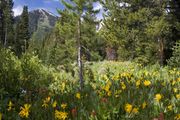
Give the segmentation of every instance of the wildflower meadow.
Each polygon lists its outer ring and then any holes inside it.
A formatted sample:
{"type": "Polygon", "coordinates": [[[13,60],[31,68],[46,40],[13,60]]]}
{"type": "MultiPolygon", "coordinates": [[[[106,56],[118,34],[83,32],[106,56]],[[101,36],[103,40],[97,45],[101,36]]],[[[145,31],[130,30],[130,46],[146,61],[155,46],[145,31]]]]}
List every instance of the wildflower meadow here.
{"type": "Polygon", "coordinates": [[[136,64],[131,62],[112,62],[108,61],[92,63],[87,63],[84,71],[85,81],[83,89],[79,89],[79,83],[77,75],[73,76],[69,73],[62,70],[58,71],[51,67],[44,66],[36,56],[28,57],[32,55],[24,55],[23,59],[18,59],[11,54],[2,59],[9,61],[6,65],[2,63],[0,69],[2,71],[0,75],[1,83],[0,98],[0,120],[78,120],[130,120],[128,119],[137,120],[151,120],[155,119],[160,120],[180,120],[180,70],[176,68],[162,67],[158,65],[147,66],[145,67],[140,64],[136,64]],[[4,84],[2,80],[6,77],[6,73],[12,75],[4,84]]]}

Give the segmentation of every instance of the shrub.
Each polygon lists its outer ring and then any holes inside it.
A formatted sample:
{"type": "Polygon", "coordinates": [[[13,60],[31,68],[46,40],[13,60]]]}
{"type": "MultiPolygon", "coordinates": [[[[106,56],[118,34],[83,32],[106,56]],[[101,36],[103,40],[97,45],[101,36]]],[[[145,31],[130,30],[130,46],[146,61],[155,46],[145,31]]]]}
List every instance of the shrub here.
{"type": "Polygon", "coordinates": [[[168,61],[168,65],[172,66],[173,67],[178,67],[176,68],[180,67],[180,41],[178,41],[173,48],[173,55],[168,61]]]}

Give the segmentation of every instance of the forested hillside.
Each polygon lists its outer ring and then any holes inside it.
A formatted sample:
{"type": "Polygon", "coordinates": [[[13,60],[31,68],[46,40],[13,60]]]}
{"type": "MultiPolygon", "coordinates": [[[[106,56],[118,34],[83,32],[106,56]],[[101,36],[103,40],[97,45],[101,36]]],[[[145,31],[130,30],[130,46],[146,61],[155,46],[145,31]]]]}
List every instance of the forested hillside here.
{"type": "MultiPolygon", "coordinates": [[[[43,9],[35,9],[37,10],[30,11],[28,15],[29,21],[29,29],[30,37],[31,35],[33,40],[37,40],[41,41],[45,38],[46,34],[50,33],[55,25],[56,21],[57,21],[58,17],[50,12],[43,9]]],[[[19,21],[21,16],[17,16],[13,19],[15,20],[15,26],[19,21]]]]}
{"type": "Polygon", "coordinates": [[[28,10],[29,6],[24,6],[22,14],[18,16],[14,16],[13,7],[15,0],[0,0],[0,120],[21,120],[25,119],[34,120],[129,120],[180,120],[180,21],[180,0],[67,0],[60,0],[59,4],[63,5],[63,8],[56,8],[58,16],[44,9],[28,10]],[[99,17],[100,14],[103,18],[99,17]]]}

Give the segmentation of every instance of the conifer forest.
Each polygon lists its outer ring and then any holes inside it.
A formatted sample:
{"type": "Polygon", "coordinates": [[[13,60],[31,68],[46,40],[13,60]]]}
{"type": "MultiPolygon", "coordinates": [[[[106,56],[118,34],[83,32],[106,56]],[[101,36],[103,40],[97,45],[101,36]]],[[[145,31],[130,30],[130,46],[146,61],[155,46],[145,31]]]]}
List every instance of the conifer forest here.
{"type": "Polygon", "coordinates": [[[180,120],[180,0],[58,0],[0,0],[0,120],[180,120]],[[55,1],[60,7],[51,8],[56,12],[50,12],[45,8],[31,9],[35,6],[40,5],[41,1],[51,6],[55,1]],[[26,5],[23,4],[21,13],[15,10],[17,3],[24,1],[26,5]]]}

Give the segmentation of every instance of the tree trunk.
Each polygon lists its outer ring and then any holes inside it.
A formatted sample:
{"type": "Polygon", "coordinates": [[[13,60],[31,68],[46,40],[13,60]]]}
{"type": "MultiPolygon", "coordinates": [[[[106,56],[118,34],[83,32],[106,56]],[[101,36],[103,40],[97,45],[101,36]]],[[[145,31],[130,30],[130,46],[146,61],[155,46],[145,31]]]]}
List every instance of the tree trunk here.
{"type": "Polygon", "coordinates": [[[79,18],[78,23],[78,37],[77,41],[78,47],[78,61],[79,75],[80,89],[82,90],[84,84],[83,77],[83,66],[81,56],[81,18],[79,18]]]}
{"type": "Polygon", "coordinates": [[[115,49],[111,47],[107,47],[106,50],[106,54],[107,60],[117,60],[117,54],[115,49]]]}
{"type": "MultiPolygon", "coordinates": [[[[3,39],[3,13],[2,13],[2,8],[0,8],[0,44],[3,44],[3,40],[5,40],[3,39]]],[[[0,4],[1,5],[1,4],[0,4]]],[[[1,7],[1,6],[0,6],[1,7]]]]}
{"type": "Polygon", "coordinates": [[[158,38],[159,44],[159,59],[160,61],[159,60],[161,67],[164,63],[164,42],[162,38],[158,38]]]}
{"type": "Polygon", "coordinates": [[[5,48],[7,44],[7,26],[6,24],[5,32],[4,45],[5,48]]]}

